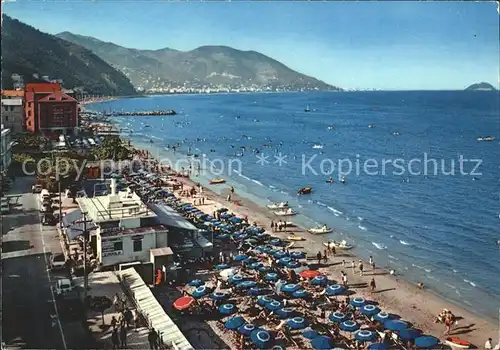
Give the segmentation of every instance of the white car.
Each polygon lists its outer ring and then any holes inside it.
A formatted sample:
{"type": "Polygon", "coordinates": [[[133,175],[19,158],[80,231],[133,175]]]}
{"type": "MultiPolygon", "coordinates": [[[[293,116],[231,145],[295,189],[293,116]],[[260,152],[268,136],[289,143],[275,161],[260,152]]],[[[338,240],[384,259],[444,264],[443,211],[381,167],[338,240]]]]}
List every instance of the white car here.
{"type": "Polygon", "coordinates": [[[73,290],[73,286],[70,280],[65,278],[64,279],[60,279],[56,281],[56,294],[59,296],[64,294],[73,290]]]}
{"type": "Polygon", "coordinates": [[[50,265],[51,265],[51,269],[60,269],[64,267],[66,262],[66,258],[64,254],[63,253],[59,253],[51,256],[50,265]]]}

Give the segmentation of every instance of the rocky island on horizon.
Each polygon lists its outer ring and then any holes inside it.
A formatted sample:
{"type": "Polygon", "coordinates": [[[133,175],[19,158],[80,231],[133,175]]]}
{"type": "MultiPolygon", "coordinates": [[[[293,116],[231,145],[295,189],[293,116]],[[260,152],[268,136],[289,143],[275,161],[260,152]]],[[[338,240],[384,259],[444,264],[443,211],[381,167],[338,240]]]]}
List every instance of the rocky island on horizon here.
{"type": "Polygon", "coordinates": [[[468,91],[496,91],[496,88],[492,85],[488,83],[484,82],[479,82],[481,83],[476,83],[469,86],[464,90],[468,91]]]}

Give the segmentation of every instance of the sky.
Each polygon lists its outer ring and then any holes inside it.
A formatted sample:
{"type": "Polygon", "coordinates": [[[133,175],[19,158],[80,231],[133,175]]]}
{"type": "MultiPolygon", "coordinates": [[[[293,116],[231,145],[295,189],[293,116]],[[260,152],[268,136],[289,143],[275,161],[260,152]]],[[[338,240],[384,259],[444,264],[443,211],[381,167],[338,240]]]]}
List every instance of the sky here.
{"type": "Polygon", "coordinates": [[[65,31],[93,37],[127,47],[142,49],[157,49],[166,47],[186,51],[205,45],[224,45],[243,50],[254,50],[274,58],[295,70],[343,88],[369,88],[389,90],[460,90],[471,84],[484,81],[499,87],[499,16],[497,2],[457,2],[445,1],[433,2],[375,1],[369,2],[281,1],[223,1],[178,2],[143,0],[129,1],[125,0],[39,1],[19,0],[2,4],[4,12],[42,31],[53,34],[65,31]]]}

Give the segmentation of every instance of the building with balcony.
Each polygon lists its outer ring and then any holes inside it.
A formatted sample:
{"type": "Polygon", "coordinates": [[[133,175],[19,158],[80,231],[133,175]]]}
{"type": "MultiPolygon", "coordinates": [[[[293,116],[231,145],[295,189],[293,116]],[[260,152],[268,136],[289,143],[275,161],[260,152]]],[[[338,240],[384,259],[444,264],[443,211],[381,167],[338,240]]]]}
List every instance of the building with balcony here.
{"type": "Polygon", "coordinates": [[[78,123],[78,104],[77,100],[62,92],[58,91],[48,95],[38,100],[38,130],[42,132],[56,132],[60,134],[70,134],[77,133],[78,123]]]}
{"type": "Polygon", "coordinates": [[[23,98],[8,98],[6,99],[2,98],[1,103],[1,123],[5,128],[9,128],[12,133],[21,133],[24,129],[24,113],[23,98]]]}

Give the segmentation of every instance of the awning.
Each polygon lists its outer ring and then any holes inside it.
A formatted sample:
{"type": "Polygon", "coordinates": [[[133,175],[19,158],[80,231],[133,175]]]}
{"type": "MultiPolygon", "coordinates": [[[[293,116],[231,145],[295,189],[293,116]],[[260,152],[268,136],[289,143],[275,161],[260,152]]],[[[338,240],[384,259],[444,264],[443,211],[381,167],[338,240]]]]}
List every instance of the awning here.
{"type": "Polygon", "coordinates": [[[199,229],[187,220],[179,213],[169,206],[165,204],[159,204],[147,203],[148,207],[157,215],[159,220],[161,224],[168,226],[182,229],[192,231],[196,231],[199,229]]]}

